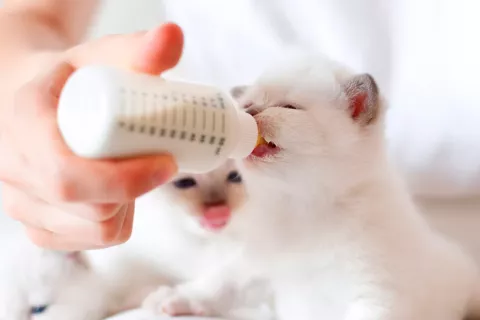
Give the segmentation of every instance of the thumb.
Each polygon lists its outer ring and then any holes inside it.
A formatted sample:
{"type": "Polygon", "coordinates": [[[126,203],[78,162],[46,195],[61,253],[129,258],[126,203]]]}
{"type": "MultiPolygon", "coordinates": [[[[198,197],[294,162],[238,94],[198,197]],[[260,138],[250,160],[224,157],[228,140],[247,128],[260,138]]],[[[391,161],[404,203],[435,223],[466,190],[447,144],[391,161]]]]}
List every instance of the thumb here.
{"type": "Polygon", "coordinates": [[[148,32],[141,41],[143,42],[138,51],[133,58],[132,66],[136,71],[152,74],[159,74],[175,66],[179,61],[183,48],[183,34],[181,29],[176,25],[172,23],[169,23],[148,32]]]}
{"type": "Polygon", "coordinates": [[[64,61],[60,61],[56,60],[50,67],[44,69],[43,71],[36,75],[32,81],[32,83],[44,92],[48,93],[48,96],[58,100],[61,91],[68,78],[74,71],[74,67],[68,63],[64,61]]]}
{"type": "Polygon", "coordinates": [[[174,66],[180,58],[183,48],[183,35],[181,30],[177,25],[168,23],[160,26],[147,32],[139,32],[130,34],[112,35],[108,36],[92,41],[84,43],[70,49],[66,52],[67,58],[76,68],[91,64],[103,64],[125,69],[154,74],[158,74],[174,66]]]}

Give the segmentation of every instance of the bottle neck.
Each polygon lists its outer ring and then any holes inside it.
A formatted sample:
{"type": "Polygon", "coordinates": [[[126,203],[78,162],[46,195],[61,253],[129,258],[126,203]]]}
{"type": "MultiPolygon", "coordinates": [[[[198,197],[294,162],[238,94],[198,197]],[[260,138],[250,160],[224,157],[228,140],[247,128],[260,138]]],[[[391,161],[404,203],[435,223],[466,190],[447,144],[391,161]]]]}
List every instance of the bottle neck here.
{"type": "Polygon", "coordinates": [[[229,156],[229,158],[236,159],[240,159],[245,158],[251,154],[254,149],[256,145],[259,132],[257,124],[253,116],[245,112],[238,110],[237,113],[238,126],[237,137],[237,142],[234,149],[232,151],[229,156]]]}

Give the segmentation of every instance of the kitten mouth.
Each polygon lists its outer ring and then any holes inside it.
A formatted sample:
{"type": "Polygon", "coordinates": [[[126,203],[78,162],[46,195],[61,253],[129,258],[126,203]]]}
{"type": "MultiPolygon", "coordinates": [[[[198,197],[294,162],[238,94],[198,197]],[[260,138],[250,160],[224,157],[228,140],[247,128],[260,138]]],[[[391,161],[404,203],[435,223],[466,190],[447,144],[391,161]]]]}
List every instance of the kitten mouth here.
{"type": "Polygon", "coordinates": [[[225,227],[228,223],[231,217],[231,212],[229,207],[225,205],[213,205],[215,206],[210,206],[206,208],[203,214],[200,219],[200,223],[202,226],[204,228],[211,231],[219,231],[225,227]]]}
{"type": "Polygon", "coordinates": [[[258,158],[263,158],[275,155],[281,149],[274,142],[266,140],[269,138],[261,137],[260,137],[258,142],[257,145],[253,151],[252,150],[251,156],[258,158]]]}

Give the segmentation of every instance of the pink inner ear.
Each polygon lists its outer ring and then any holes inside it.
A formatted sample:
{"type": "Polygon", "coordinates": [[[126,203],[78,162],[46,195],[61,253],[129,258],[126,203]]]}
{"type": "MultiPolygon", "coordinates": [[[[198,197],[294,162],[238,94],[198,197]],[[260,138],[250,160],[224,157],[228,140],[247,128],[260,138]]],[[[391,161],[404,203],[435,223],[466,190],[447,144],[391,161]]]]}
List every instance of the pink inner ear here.
{"type": "Polygon", "coordinates": [[[364,92],[356,94],[352,97],[351,106],[350,106],[352,114],[352,118],[355,119],[359,117],[364,111],[365,109],[365,105],[367,97],[367,94],[364,92]]]}

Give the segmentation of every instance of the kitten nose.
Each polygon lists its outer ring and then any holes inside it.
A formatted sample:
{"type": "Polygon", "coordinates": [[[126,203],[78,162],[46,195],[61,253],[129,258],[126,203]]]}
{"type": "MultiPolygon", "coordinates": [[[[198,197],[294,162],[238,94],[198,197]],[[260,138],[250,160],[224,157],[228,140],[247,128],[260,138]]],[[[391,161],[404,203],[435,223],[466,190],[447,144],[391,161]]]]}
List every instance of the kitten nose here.
{"type": "Polygon", "coordinates": [[[203,202],[207,206],[212,206],[223,205],[226,203],[226,199],[224,194],[222,193],[224,192],[215,191],[211,191],[206,198],[207,199],[203,202]]]}
{"type": "Polygon", "coordinates": [[[226,205],[226,201],[225,200],[221,200],[219,201],[206,201],[204,204],[204,206],[208,208],[209,207],[215,207],[224,206],[226,205]]]}

